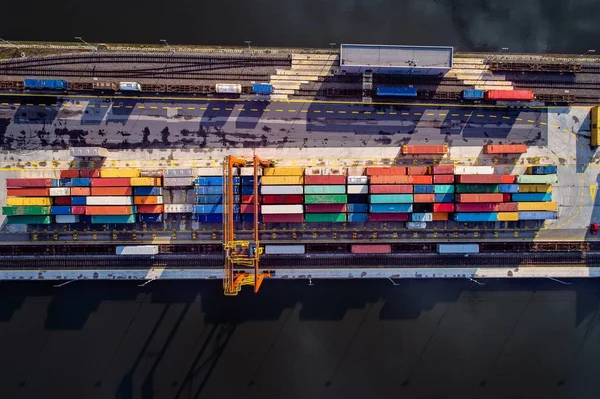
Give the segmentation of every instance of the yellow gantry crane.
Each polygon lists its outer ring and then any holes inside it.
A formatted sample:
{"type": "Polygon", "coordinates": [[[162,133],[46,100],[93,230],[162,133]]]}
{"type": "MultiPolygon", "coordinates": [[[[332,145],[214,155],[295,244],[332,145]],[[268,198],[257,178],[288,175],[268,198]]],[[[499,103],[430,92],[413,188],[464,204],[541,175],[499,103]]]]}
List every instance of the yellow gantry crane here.
{"type": "Polygon", "coordinates": [[[259,168],[274,166],[271,161],[264,161],[255,155],[251,161],[230,155],[225,158],[223,166],[223,231],[224,269],[223,287],[225,295],[237,295],[243,285],[253,285],[255,293],[259,291],[262,281],[271,274],[259,272],[259,260],[262,250],[259,245],[259,228],[258,217],[259,213],[258,188],[259,168]],[[234,204],[234,170],[246,166],[253,166],[253,184],[254,188],[252,202],[254,210],[253,229],[253,241],[235,240],[234,204]]]}

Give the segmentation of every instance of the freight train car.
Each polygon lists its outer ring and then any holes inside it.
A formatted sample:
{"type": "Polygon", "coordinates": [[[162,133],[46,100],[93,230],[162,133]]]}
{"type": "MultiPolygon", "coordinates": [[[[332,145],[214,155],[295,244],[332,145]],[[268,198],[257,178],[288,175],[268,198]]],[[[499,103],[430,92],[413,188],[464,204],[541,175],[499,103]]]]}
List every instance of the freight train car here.
{"type": "Polygon", "coordinates": [[[462,99],[471,101],[474,100],[497,101],[532,101],[534,98],[534,92],[530,90],[489,90],[467,89],[462,91],[462,99]]]}
{"type": "Polygon", "coordinates": [[[273,92],[273,87],[271,84],[263,83],[256,83],[252,85],[252,93],[256,94],[267,95],[272,94],[273,92]]]}
{"type": "Polygon", "coordinates": [[[221,94],[241,94],[242,92],[242,86],[239,84],[226,84],[220,83],[215,85],[215,89],[216,93],[221,94]]]}
{"type": "Polygon", "coordinates": [[[142,89],[141,85],[137,82],[120,82],[119,85],[119,90],[122,91],[131,92],[133,91],[138,92],[142,91],[142,89]]]}
{"type": "Polygon", "coordinates": [[[55,79],[25,79],[23,83],[25,89],[36,90],[67,90],[69,84],[65,80],[55,79]]]}
{"type": "Polygon", "coordinates": [[[376,95],[382,97],[400,97],[417,98],[417,92],[416,88],[412,87],[398,87],[380,86],[376,88],[376,95]]]}

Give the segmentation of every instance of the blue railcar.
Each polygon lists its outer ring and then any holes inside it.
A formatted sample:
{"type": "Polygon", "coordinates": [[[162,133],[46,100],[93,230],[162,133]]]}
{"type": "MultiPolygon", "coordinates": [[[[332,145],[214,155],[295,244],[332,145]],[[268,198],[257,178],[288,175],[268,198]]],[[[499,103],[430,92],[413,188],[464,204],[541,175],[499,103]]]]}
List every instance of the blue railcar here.
{"type": "Polygon", "coordinates": [[[139,187],[134,187],[134,195],[139,196],[158,196],[163,195],[162,188],[163,187],[161,187],[137,186],[139,187]]]}
{"type": "Polygon", "coordinates": [[[519,185],[517,184],[499,184],[499,192],[502,193],[518,193],[519,191],[519,185]]]}
{"type": "Polygon", "coordinates": [[[67,90],[68,84],[66,81],[57,79],[24,79],[24,89],[41,90],[67,90]]]}
{"type": "Polygon", "coordinates": [[[348,222],[367,222],[368,220],[368,213],[349,213],[347,214],[348,222]]]}
{"type": "Polygon", "coordinates": [[[399,203],[397,204],[374,204],[369,206],[369,211],[372,213],[403,213],[412,212],[413,205],[405,203],[399,203]]]}
{"type": "Polygon", "coordinates": [[[498,220],[497,212],[475,212],[473,213],[454,213],[454,220],[462,222],[492,222],[498,220]]]}
{"type": "Polygon", "coordinates": [[[557,174],[557,166],[555,165],[545,165],[543,166],[532,166],[531,169],[531,173],[535,175],[556,174],[557,174]]]}
{"type": "Polygon", "coordinates": [[[82,196],[73,196],[75,197],[71,197],[71,205],[74,206],[85,206],[86,204],[86,197],[82,196]]]}
{"type": "Polygon", "coordinates": [[[438,203],[449,203],[454,202],[454,195],[449,193],[446,193],[442,194],[435,194],[435,202],[438,203]]]}
{"type": "Polygon", "coordinates": [[[271,84],[261,83],[257,83],[252,85],[252,92],[256,94],[263,94],[267,95],[273,93],[273,87],[271,84]]]}
{"type": "Polygon", "coordinates": [[[69,206],[51,206],[50,210],[50,214],[53,215],[70,215],[71,213],[71,207],[69,206]]]}
{"type": "Polygon", "coordinates": [[[434,193],[434,185],[414,185],[414,193],[417,194],[425,194],[434,193]]]}
{"type": "Polygon", "coordinates": [[[538,220],[554,219],[558,218],[556,212],[548,211],[521,211],[523,212],[518,212],[519,216],[519,220],[538,220]]]}
{"type": "Polygon", "coordinates": [[[140,221],[144,223],[155,223],[162,222],[163,220],[163,214],[140,214],[140,221]]]}
{"type": "Polygon", "coordinates": [[[381,86],[376,88],[376,92],[377,96],[383,96],[390,97],[388,96],[397,97],[413,97],[411,98],[417,97],[417,92],[416,88],[412,87],[399,87],[381,86]]]}
{"type": "Polygon", "coordinates": [[[462,95],[463,99],[468,100],[479,100],[484,98],[484,90],[474,89],[465,89],[467,90],[463,90],[462,95]]]}
{"type": "Polygon", "coordinates": [[[368,206],[367,204],[357,203],[350,203],[348,204],[347,205],[347,212],[350,213],[361,213],[368,212],[368,206]]]}
{"type": "Polygon", "coordinates": [[[512,195],[512,202],[544,202],[552,200],[552,193],[516,193],[512,195]]]}

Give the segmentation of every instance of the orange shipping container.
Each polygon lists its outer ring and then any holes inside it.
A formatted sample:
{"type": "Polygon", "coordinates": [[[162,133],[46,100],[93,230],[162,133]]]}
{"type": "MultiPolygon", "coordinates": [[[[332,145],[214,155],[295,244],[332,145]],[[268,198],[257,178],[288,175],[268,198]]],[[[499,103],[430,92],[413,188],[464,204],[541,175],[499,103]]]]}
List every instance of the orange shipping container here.
{"type": "Polygon", "coordinates": [[[74,196],[90,196],[91,194],[91,192],[90,187],[72,187],[71,190],[71,195],[74,196]]]}
{"type": "Polygon", "coordinates": [[[91,187],[91,196],[127,196],[132,195],[132,187],[91,187]]]}
{"type": "Polygon", "coordinates": [[[443,164],[445,165],[434,165],[432,168],[432,173],[435,174],[440,174],[447,175],[445,174],[453,175],[454,173],[454,165],[447,165],[443,164]]]}
{"type": "Polygon", "coordinates": [[[484,154],[521,154],[527,152],[527,145],[523,144],[514,144],[510,145],[484,145],[484,154]]]}
{"type": "Polygon", "coordinates": [[[432,220],[435,221],[447,221],[448,219],[448,213],[440,213],[434,212],[432,215],[432,220]]]}
{"type": "Polygon", "coordinates": [[[135,196],[134,199],[134,204],[138,205],[155,204],[159,204],[163,202],[162,196],[135,196]]]}
{"type": "Polygon", "coordinates": [[[91,178],[91,187],[130,187],[130,178],[91,178]]]}
{"type": "Polygon", "coordinates": [[[402,154],[404,155],[435,154],[447,154],[448,148],[446,144],[442,145],[402,145],[402,154]]]}
{"type": "Polygon", "coordinates": [[[141,205],[137,207],[137,213],[152,213],[150,214],[163,213],[164,211],[164,205],[141,205]]]}
{"type": "Polygon", "coordinates": [[[366,167],[366,172],[367,176],[384,175],[406,175],[406,167],[368,167],[367,169],[366,167]]]}
{"type": "Polygon", "coordinates": [[[458,194],[458,202],[465,203],[483,203],[504,202],[504,194],[458,194]]]}
{"type": "Polygon", "coordinates": [[[85,206],[85,214],[88,215],[129,215],[133,213],[133,206],[85,206]]]}
{"type": "Polygon", "coordinates": [[[49,188],[7,188],[7,196],[11,197],[15,196],[26,197],[45,197],[49,196],[49,188]]]}
{"type": "Polygon", "coordinates": [[[78,178],[80,177],[80,173],[79,170],[61,170],[60,173],[60,177],[61,179],[74,178],[78,178]]]}
{"type": "Polygon", "coordinates": [[[415,184],[432,184],[433,176],[411,176],[412,178],[412,183],[415,184]]]}
{"type": "Polygon", "coordinates": [[[407,174],[410,175],[424,175],[428,174],[429,170],[429,167],[425,166],[415,166],[413,167],[407,167],[407,174]]]}
{"type": "Polygon", "coordinates": [[[414,202],[417,203],[433,203],[435,200],[435,195],[433,194],[414,194],[414,202]]]}
{"type": "Polygon", "coordinates": [[[370,177],[370,184],[411,184],[413,180],[414,176],[396,175],[375,175],[370,177]]]}
{"type": "Polygon", "coordinates": [[[454,175],[434,175],[433,178],[433,184],[453,184],[454,182],[454,175]]]}

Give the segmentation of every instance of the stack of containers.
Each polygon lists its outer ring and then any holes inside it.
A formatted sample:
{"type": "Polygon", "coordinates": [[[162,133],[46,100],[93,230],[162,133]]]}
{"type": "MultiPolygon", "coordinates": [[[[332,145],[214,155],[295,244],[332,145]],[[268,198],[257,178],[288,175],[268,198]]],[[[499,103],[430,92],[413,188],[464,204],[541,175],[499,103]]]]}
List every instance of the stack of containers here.
{"type": "Polygon", "coordinates": [[[303,196],[304,190],[303,182],[304,168],[300,167],[272,167],[274,168],[264,168],[261,183],[260,191],[262,196],[261,203],[261,210],[263,222],[284,223],[304,222],[303,196]]]}
{"type": "Polygon", "coordinates": [[[527,171],[530,174],[517,176],[518,189],[518,193],[512,194],[512,199],[516,203],[518,210],[519,220],[535,220],[556,219],[557,204],[552,201],[552,184],[558,184],[557,167],[553,165],[547,166],[537,166],[529,167],[527,171]]]}
{"type": "Polygon", "coordinates": [[[411,167],[407,167],[407,175],[412,176],[413,189],[414,195],[413,213],[410,215],[411,221],[407,223],[407,228],[426,228],[426,222],[433,222],[433,204],[435,201],[435,187],[433,183],[433,176],[430,176],[431,168],[426,166],[415,166],[411,167]]]}
{"type": "Polygon", "coordinates": [[[85,207],[79,206],[72,206],[72,214],[83,214],[91,216],[91,223],[96,224],[109,224],[136,223],[135,208],[133,204],[133,189],[131,185],[132,179],[140,177],[140,170],[131,168],[100,169],[100,178],[89,178],[91,189],[90,196],[86,197],[86,203],[85,207]]]}
{"type": "Polygon", "coordinates": [[[449,219],[448,214],[454,212],[454,165],[443,165],[439,164],[432,167],[434,190],[434,202],[432,208],[432,221],[446,221],[449,219]]]}
{"type": "MultiPolygon", "coordinates": [[[[254,178],[254,167],[245,167],[240,169],[241,196],[240,217],[242,222],[253,222],[254,220],[254,178]]],[[[257,198],[258,203],[259,221],[262,220],[261,214],[260,195],[257,198]]],[[[260,174],[262,173],[259,168],[258,185],[258,189],[260,192],[260,187],[261,179],[260,174]]]]}
{"type": "Polygon", "coordinates": [[[136,177],[131,179],[131,186],[133,187],[134,203],[137,207],[137,211],[139,220],[144,223],[155,223],[163,221],[164,203],[163,197],[162,180],[160,177],[136,177]]]}
{"type": "Polygon", "coordinates": [[[347,170],[347,185],[346,189],[347,193],[347,221],[363,223],[368,221],[368,214],[369,208],[368,197],[369,191],[368,176],[364,176],[365,168],[359,167],[352,167],[347,170]]]}
{"type": "Polygon", "coordinates": [[[194,204],[196,201],[196,194],[194,190],[194,175],[209,176],[221,176],[223,171],[219,168],[202,168],[195,171],[192,169],[167,169],[163,170],[163,194],[164,210],[165,218],[170,214],[192,215],[194,211],[194,204]]]}
{"type": "MultiPolygon", "coordinates": [[[[345,168],[307,168],[305,171],[304,181],[305,205],[305,218],[306,222],[346,222],[347,202],[346,186],[347,178],[345,168]]],[[[355,185],[352,190],[357,194],[362,194],[365,190],[359,185],[355,185]]]]}
{"type": "MultiPolygon", "coordinates": [[[[51,214],[55,215],[55,223],[68,224],[77,223],[81,221],[81,216],[72,214],[72,205],[85,205],[86,201],[86,195],[89,195],[89,189],[85,190],[82,195],[81,187],[73,187],[73,179],[80,179],[81,170],[61,170],[60,172],[59,188],[63,189],[58,191],[68,191],[70,195],[66,196],[62,195],[54,197],[54,205],[51,210],[51,214]]],[[[55,194],[58,194],[57,190],[53,190],[55,194]]]]}
{"type": "Polygon", "coordinates": [[[32,179],[6,178],[7,190],[7,206],[2,206],[2,213],[7,216],[7,224],[42,224],[46,225],[51,223],[51,214],[52,199],[50,196],[50,189],[58,184],[58,180],[43,178],[32,179]]]}
{"type": "MultiPolygon", "coordinates": [[[[224,180],[222,176],[200,176],[195,179],[196,206],[194,204],[194,220],[204,223],[223,223],[223,208],[224,180]]],[[[240,178],[236,176],[233,180],[234,206],[234,219],[239,222],[240,182],[240,178]]]]}
{"type": "Polygon", "coordinates": [[[370,167],[366,169],[366,173],[369,179],[369,211],[368,220],[377,222],[382,221],[384,222],[409,221],[409,214],[413,209],[413,188],[412,184],[414,175],[408,176],[406,167],[395,166],[397,167],[370,167]]]}

